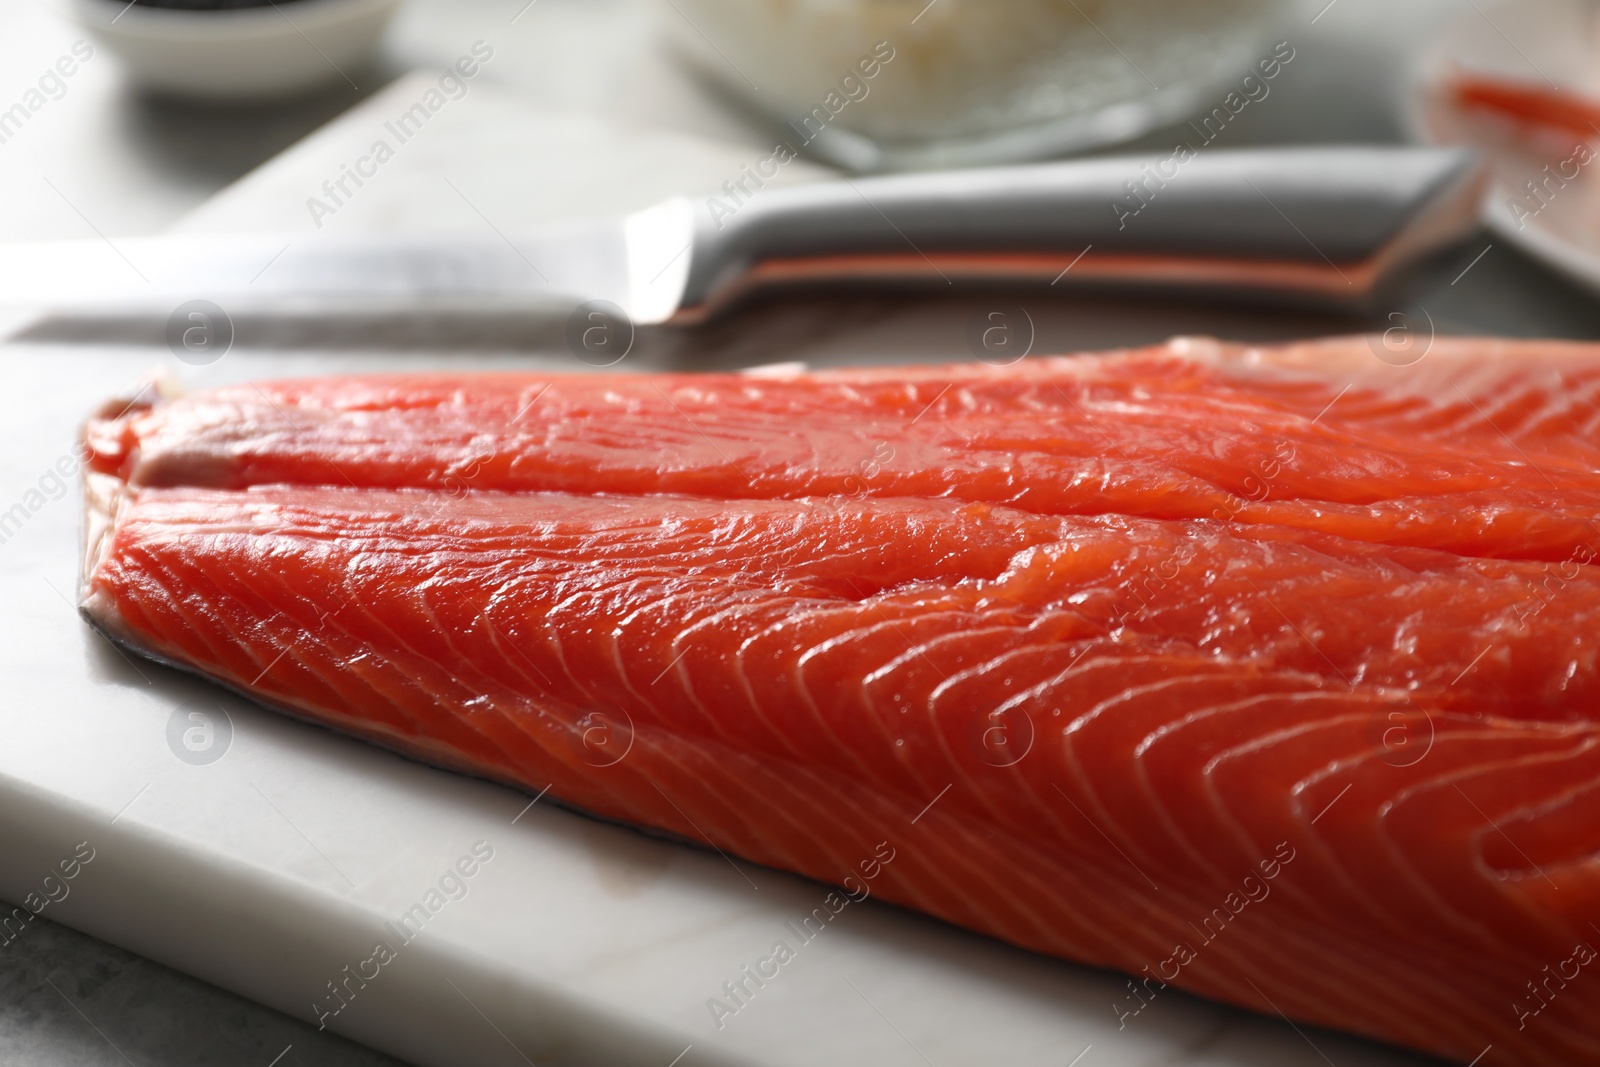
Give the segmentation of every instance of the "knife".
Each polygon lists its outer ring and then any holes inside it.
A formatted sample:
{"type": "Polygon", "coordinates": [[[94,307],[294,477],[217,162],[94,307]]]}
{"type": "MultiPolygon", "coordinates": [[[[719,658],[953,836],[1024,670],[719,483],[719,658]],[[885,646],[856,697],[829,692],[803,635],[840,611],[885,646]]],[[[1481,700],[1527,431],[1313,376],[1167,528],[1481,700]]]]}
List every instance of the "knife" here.
{"type": "Polygon", "coordinates": [[[819,283],[932,284],[1024,282],[1057,287],[1088,284],[1280,297],[1359,305],[1393,274],[1477,227],[1485,172],[1476,157],[1460,148],[1354,147],[1215,151],[1152,157],[1119,157],[768,187],[751,171],[710,198],[676,198],[620,219],[555,225],[534,232],[480,237],[165,236],[0,246],[0,306],[52,311],[169,313],[176,304],[204,298],[232,310],[427,312],[433,309],[565,309],[594,300],[613,304],[637,324],[695,324],[759,287],[819,283]]]}

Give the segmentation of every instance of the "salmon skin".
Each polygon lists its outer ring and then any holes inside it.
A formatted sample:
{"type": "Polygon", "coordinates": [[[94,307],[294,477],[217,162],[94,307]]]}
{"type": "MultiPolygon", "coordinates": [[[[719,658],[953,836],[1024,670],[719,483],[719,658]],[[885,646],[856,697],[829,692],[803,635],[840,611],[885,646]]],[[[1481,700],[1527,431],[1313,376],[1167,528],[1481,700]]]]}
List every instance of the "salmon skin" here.
{"type": "Polygon", "coordinates": [[[719,375],[435,374],[268,382],[107,408],[87,424],[87,540],[81,611],[114,640],[305,717],[423,760],[550,795],[586,812],[712,845],[727,854],[874,894],[1027,948],[1129,973],[1129,996],[1109,1007],[1127,1028],[1166,986],[1484,1066],[1600,1063],[1600,682],[1595,641],[1600,613],[1600,345],[1441,339],[1413,366],[1390,366],[1361,338],[1257,349],[1189,338],[1151,349],[1014,364],[719,375]]]}

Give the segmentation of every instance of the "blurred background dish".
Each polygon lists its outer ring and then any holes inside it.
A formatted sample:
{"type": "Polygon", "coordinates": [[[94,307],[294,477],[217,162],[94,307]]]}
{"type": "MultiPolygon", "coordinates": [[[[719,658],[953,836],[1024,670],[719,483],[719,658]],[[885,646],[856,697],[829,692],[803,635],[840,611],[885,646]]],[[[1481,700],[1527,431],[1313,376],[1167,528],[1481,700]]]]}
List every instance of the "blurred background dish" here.
{"type": "Polygon", "coordinates": [[[159,7],[119,0],[72,0],[72,13],[80,25],[118,57],[130,78],[144,89],[162,94],[225,101],[245,101],[286,96],[345,81],[369,59],[399,0],[300,0],[278,5],[262,0],[255,6],[159,7]]]}
{"type": "Polygon", "coordinates": [[[1586,0],[1501,0],[1464,9],[1421,56],[1413,89],[1407,98],[1406,119],[1416,140],[1439,145],[1471,144],[1489,157],[1494,177],[1485,204],[1486,223],[1502,238],[1589,287],[1600,290],[1600,185],[1596,173],[1600,155],[1600,63],[1596,63],[1600,32],[1600,9],[1586,0]]]}
{"type": "Polygon", "coordinates": [[[904,169],[1028,160],[1125,141],[1190,112],[1214,89],[1249,72],[1289,6],[1286,0],[771,0],[664,0],[666,21],[680,50],[700,71],[824,158],[855,170],[904,169]]]}

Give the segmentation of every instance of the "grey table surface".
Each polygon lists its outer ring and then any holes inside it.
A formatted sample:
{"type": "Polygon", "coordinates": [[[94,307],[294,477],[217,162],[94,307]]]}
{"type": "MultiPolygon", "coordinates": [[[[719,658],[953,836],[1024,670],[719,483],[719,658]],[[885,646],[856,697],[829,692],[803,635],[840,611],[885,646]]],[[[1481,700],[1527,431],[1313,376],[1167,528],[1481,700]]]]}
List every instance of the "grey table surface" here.
{"type": "MultiPolygon", "coordinates": [[[[494,31],[506,58],[493,66],[496,80],[544,106],[616,118],[637,125],[760,145],[765,133],[678,69],[662,48],[644,0],[538,0],[525,8],[526,0],[407,0],[375,64],[357,77],[359,87],[272,108],[221,110],[149,99],[127,89],[109,55],[87,64],[62,98],[0,149],[0,241],[85,236],[91,228],[112,237],[160,231],[227,184],[408,69],[451,61],[447,43],[494,31]]],[[[393,1060],[41,918],[0,952],[0,1065],[245,1065],[380,1064],[393,1060]]],[[[1442,332],[1600,339],[1600,301],[1485,232],[1429,265],[1370,317],[1321,316],[1194,304],[1061,296],[1041,316],[1038,350],[1136,344],[1183,331],[1265,339],[1386,326],[1396,311],[1442,332]]],[[[1471,7],[1471,0],[1333,0],[1309,0],[1284,29],[1298,52],[1293,70],[1274,87],[1271,105],[1250,109],[1228,130],[1234,144],[1392,142],[1402,137],[1393,102],[1407,75],[1407,59],[1439,22],[1471,7]]],[[[764,360],[816,346],[816,322],[828,322],[834,346],[878,343],[887,358],[959,357],[959,347],[936,341],[961,331],[905,330],[897,352],[882,324],[964,317],[959,300],[932,305],[909,297],[843,296],[810,307],[765,303],[654,354],[651,361],[690,365],[734,365],[758,352],[764,360]]],[[[80,34],[59,11],[35,0],[16,0],[0,9],[0,100],[15,100],[80,34]]],[[[1163,148],[1173,137],[1158,130],[1132,147],[1163,148]]]]}

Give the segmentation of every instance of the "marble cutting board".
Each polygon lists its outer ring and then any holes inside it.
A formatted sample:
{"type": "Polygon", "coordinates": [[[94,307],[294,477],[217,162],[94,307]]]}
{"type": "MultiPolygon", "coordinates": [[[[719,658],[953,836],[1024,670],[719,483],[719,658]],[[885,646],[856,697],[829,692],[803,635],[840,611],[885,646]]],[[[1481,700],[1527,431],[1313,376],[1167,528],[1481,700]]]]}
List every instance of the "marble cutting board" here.
{"type": "MultiPolygon", "coordinates": [[[[126,656],[80,623],[72,604],[78,557],[74,430],[87,411],[157,367],[196,386],[261,377],[469,365],[572,369],[565,354],[466,348],[283,347],[241,329],[238,349],[210,367],[186,367],[159,345],[19,341],[0,348],[10,387],[0,399],[0,628],[0,900],[42,903],[44,915],[426,1067],[460,1064],[733,1065],[1025,1065],[1029,1067],[1291,1067],[1420,1064],[1405,1053],[1164,992],[1138,1012],[1122,977],[1038,957],[872,900],[851,905],[730,1017],[707,1005],[822,901],[826,887],[586,819],[528,795],[418,765],[358,742],[265,712],[196,680],[126,656]]],[[[715,188],[748,148],[643,136],[525,110],[483,87],[335,221],[351,228],[423,229],[490,216],[503,226],[639,206],[669,192],[715,188]],[[556,155],[540,159],[507,149],[507,129],[556,155]],[[447,208],[449,175],[476,202],[447,208]]],[[[180,228],[216,232],[256,226],[296,237],[304,197],[417,83],[401,81],[205,206],[180,228]]],[[[906,358],[933,317],[915,314],[892,329],[877,321],[834,335],[812,355],[824,361],[906,358]]],[[[825,173],[796,168],[792,181],[825,173]]]]}

